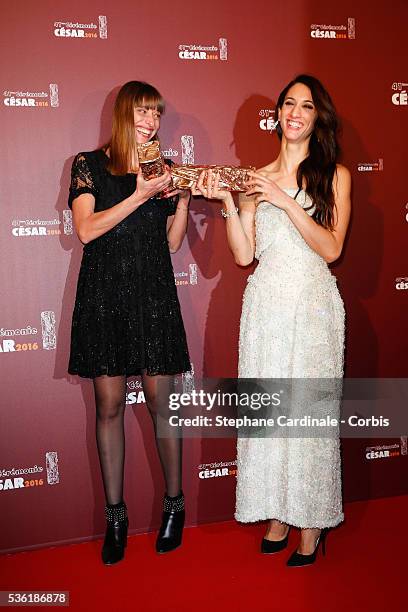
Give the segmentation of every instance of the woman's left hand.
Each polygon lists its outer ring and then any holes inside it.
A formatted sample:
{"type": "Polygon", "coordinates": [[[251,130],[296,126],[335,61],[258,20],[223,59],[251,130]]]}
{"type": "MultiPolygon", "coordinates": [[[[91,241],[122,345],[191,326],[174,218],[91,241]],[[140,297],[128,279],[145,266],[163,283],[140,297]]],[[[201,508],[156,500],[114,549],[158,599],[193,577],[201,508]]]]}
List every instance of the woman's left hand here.
{"type": "Polygon", "coordinates": [[[165,193],[164,199],[170,198],[175,196],[178,195],[180,196],[180,199],[189,199],[191,191],[187,190],[180,189],[176,189],[166,194],[165,193]]]}
{"type": "Polygon", "coordinates": [[[259,172],[249,172],[250,179],[246,183],[248,189],[245,194],[248,196],[254,195],[255,196],[254,200],[257,206],[261,202],[265,201],[270,203],[283,210],[285,210],[291,201],[291,199],[275,182],[264,174],[259,172]]]}

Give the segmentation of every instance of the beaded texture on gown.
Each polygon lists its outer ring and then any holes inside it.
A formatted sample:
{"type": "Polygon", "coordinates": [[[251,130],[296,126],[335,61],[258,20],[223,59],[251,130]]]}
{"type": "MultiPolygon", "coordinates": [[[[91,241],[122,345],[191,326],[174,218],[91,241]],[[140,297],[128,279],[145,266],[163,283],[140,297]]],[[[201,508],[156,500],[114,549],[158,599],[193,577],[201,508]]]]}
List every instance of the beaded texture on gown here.
{"type": "MultiPolygon", "coordinates": [[[[139,375],[144,369],[149,375],[164,374],[175,374],[191,370],[185,334],[167,239],[166,226],[168,216],[175,213],[176,199],[160,199],[152,197],[108,232],[84,246],[72,322],[71,349],[69,373],[91,378],[103,375],[139,375]]],[[[108,158],[103,150],[77,154],[72,167],[69,204],[82,193],[89,193],[95,196],[95,213],[108,209],[131,195],[136,189],[136,175],[113,176],[107,169],[108,158]]]]}
{"type": "MultiPolygon", "coordinates": [[[[344,331],[344,310],[335,279],[324,260],[310,248],[284,211],[267,202],[260,202],[256,212],[256,257],[259,261],[257,268],[250,277],[244,294],[240,328],[239,353],[239,378],[284,378],[288,379],[327,378],[340,379],[343,375],[344,331]]],[[[273,518],[301,528],[317,528],[332,527],[342,522],[341,471],[340,447],[339,438],[251,438],[238,438],[236,519],[244,523],[273,518]]],[[[313,203],[303,190],[295,197],[298,204],[307,209],[313,203]]],[[[294,198],[297,190],[284,190],[294,198]]]]}

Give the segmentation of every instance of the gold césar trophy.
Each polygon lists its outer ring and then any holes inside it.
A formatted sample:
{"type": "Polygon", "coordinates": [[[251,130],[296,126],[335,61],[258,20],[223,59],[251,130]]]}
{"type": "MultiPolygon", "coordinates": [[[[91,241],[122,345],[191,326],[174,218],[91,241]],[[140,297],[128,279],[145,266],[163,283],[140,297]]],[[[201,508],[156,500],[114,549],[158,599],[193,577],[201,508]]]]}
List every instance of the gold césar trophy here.
{"type": "MultiPolygon", "coordinates": [[[[254,167],[241,167],[225,165],[203,165],[181,164],[173,164],[169,167],[172,180],[170,185],[160,195],[165,198],[165,194],[175,189],[190,189],[197,182],[202,171],[210,169],[216,171],[219,175],[219,188],[224,190],[240,192],[246,190],[245,182],[249,179],[248,172],[256,170],[254,167]]],[[[154,140],[147,143],[137,145],[137,149],[139,161],[139,165],[144,179],[147,180],[161,176],[165,171],[166,166],[164,158],[160,148],[160,144],[158,140],[154,140]]]]}

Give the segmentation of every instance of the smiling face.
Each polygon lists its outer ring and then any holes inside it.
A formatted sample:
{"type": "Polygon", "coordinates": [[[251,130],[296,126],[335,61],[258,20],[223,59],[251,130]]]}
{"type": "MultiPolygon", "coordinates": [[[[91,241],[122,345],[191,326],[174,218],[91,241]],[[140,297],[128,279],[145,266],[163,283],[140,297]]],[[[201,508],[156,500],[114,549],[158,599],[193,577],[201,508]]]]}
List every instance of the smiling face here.
{"type": "Polygon", "coordinates": [[[312,97],[310,89],[302,83],[295,83],[288,91],[283,102],[282,106],[279,110],[278,116],[283,135],[288,142],[301,142],[309,138],[313,131],[316,120],[318,115],[312,97]]]}
{"type": "Polygon", "coordinates": [[[142,105],[140,106],[135,106],[134,111],[134,120],[135,136],[137,144],[142,144],[151,140],[156,134],[160,126],[160,120],[161,112],[155,108],[148,108],[142,105]]]}

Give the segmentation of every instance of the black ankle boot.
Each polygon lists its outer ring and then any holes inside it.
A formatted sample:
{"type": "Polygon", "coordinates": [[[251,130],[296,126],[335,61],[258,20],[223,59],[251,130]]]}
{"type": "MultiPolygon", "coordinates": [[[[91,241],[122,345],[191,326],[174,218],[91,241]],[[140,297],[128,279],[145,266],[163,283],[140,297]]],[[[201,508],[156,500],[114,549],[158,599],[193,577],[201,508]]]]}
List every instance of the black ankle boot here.
{"type": "Polygon", "coordinates": [[[181,545],[185,517],[184,502],[184,496],[182,492],[177,496],[173,497],[164,496],[164,509],[162,517],[162,522],[156,543],[156,551],[159,553],[164,553],[169,552],[181,545]]]}
{"type": "Polygon", "coordinates": [[[124,555],[124,550],[127,544],[127,540],[128,522],[126,504],[122,502],[114,505],[106,505],[105,512],[107,523],[107,527],[102,552],[102,560],[104,564],[109,565],[115,564],[123,559],[124,555]]]}

